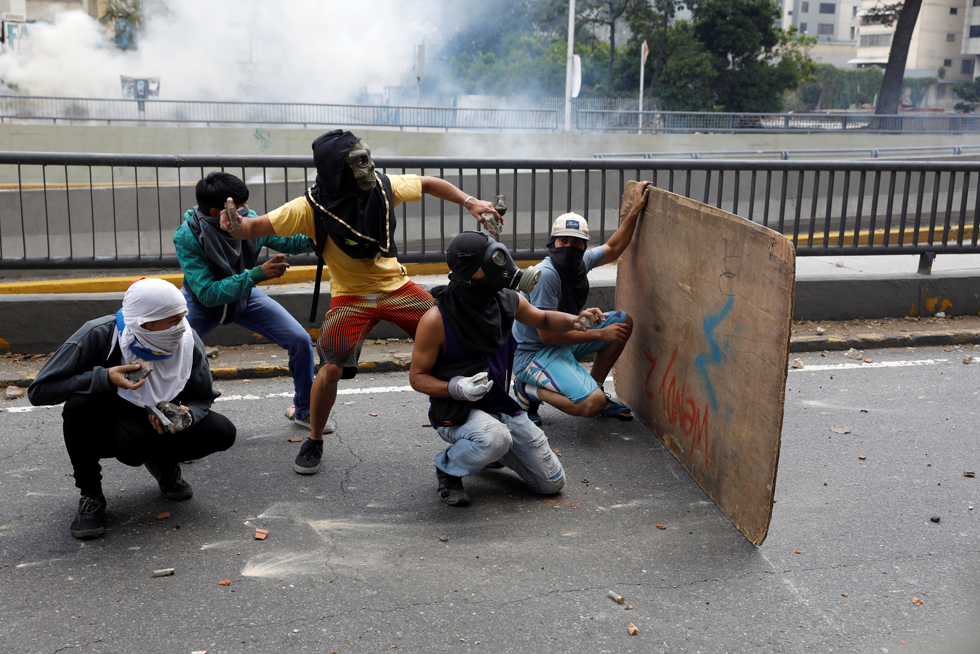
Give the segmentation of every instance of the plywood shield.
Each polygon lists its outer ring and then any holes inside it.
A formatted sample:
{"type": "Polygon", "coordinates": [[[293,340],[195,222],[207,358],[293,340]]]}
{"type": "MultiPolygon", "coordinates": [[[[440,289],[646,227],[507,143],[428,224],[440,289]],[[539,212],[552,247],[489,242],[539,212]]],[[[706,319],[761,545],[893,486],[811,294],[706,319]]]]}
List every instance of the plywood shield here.
{"type": "MultiPolygon", "coordinates": [[[[790,241],[774,231],[690,199],[652,188],[632,242],[618,266],[616,306],[633,316],[634,332],[614,370],[617,394],[649,428],[738,529],[753,543],[759,546],[766,537],[771,516],[780,444],[795,277],[795,252],[790,241]]],[[[622,216],[632,203],[634,182],[628,184],[624,194],[622,216]]]]}

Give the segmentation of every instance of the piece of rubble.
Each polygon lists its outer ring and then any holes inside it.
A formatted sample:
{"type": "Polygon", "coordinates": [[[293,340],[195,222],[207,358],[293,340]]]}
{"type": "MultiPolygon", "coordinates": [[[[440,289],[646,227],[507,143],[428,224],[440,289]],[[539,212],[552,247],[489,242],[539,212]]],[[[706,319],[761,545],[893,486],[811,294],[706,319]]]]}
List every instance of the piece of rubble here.
{"type": "Polygon", "coordinates": [[[930,518],[930,520],[935,523],[940,523],[941,519],[941,516],[937,515],[935,515],[930,518]]]}
{"type": "Polygon", "coordinates": [[[917,597],[913,597],[913,601],[912,599],[913,604],[918,605],[920,606],[924,604],[923,600],[917,597]]]}
{"type": "Polygon", "coordinates": [[[665,530],[666,528],[666,526],[660,524],[656,524],[656,528],[660,529],[661,530],[665,530]]]}
{"type": "Polygon", "coordinates": [[[442,536],[440,536],[439,539],[442,542],[447,542],[449,541],[449,537],[444,535],[442,536]]]}
{"type": "Polygon", "coordinates": [[[299,435],[291,437],[287,440],[290,442],[294,442],[295,443],[303,441],[304,437],[305,436],[299,435]]]}
{"type": "MultiPolygon", "coordinates": [[[[494,214],[489,213],[480,214],[484,220],[484,227],[488,234],[495,238],[501,233],[503,225],[502,222],[498,220],[494,214]]],[[[495,195],[493,203],[494,208],[502,217],[507,212],[505,195],[495,195]]]]}
{"type": "Polygon", "coordinates": [[[262,529],[256,528],[254,538],[257,540],[265,540],[268,536],[269,530],[262,529]]]}
{"type": "Polygon", "coordinates": [[[225,201],[224,206],[226,214],[228,217],[229,225],[231,230],[235,231],[239,229],[241,225],[241,221],[236,207],[233,201],[230,198],[225,201]]]}
{"type": "Polygon", "coordinates": [[[819,335],[826,333],[826,329],[822,327],[818,326],[817,328],[816,326],[816,333],[819,335]]]}
{"type": "Polygon", "coordinates": [[[594,326],[591,320],[586,316],[581,316],[578,321],[580,325],[588,329],[594,326]]]}
{"type": "Polygon", "coordinates": [[[5,396],[6,400],[13,400],[23,398],[26,394],[26,390],[22,388],[15,386],[6,386],[5,392],[5,396]]]}
{"type": "Polygon", "coordinates": [[[856,349],[850,348],[845,355],[848,358],[855,359],[859,360],[863,358],[862,353],[856,349]]]}
{"type": "Polygon", "coordinates": [[[866,460],[867,457],[863,455],[858,457],[860,461],[861,460],[866,460]]]}
{"type": "Polygon", "coordinates": [[[191,426],[192,422],[192,418],[189,412],[179,406],[169,402],[161,401],[155,406],[149,406],[145,407],[147,413],[155,416],[169,433],[173,434],[191,426]]]}
{"type": "Polygon", "coordinates": [[[846,428],[834,426],[832,425],[830,428],[831,431],[838,434],[844,434],[851,433],[851,430],[850,430],[846,428]]]}
{"type": "Polygon", "coordinates": [[[632,623],[630,623],[628,627],[628,632],[629,630],[630,635],[637,635],[638,633],[638,628],[632,623]]]}
{"type": "Polygon", "coordinates": [[[171,513],[169,512],[165,512],[158,514],[156,517],[157,520],[163,520],[167,519],[171,517],[171,513]]]}
{"type": "Polygon", "coordinates": [[[803,369],[804,365],[801,359],[797,358],[792,362],[791,367],[797,369],[803,369]]]}
{"type": "Polygon", "coordinates": [[[968,365],[972,363],[973,361],[973,357],[971,356],[966,356],[962,361],[962,363],[968,365]]]}
{"type": "Polygon", "coordinates": [[[207,358],[217,358],[220,353],[220,349],[217,347],[205,347],[205,353],[207,358]]]}
{"type": "Polygon", "coordinates": [[[873,359],[869,358],[865,358],[863,361],[866,363],[873,363],[873,359]]]}
{"type": "Polygon", "coordinates": [[[940,311],[933,316],[936,318],[945,318],[947,317],[944,311],[940,311]]]}
{"type": "Polygon", "coordinates": [[[229,579],[225,579],[225,580],[220,581],[219,580],[218,585],[226,586],[230,586],[230,582],[231,583],[229,579]]]}
{"type": "Polygon", "coordinates": [[[153,365],[145,360],[137,359],[134,363],[140,365],[139,369],[127,371],[125,375],[126,379],[131,383],[136,384],[150,375],[153,370],[153,365]]]}
{"type": "Polygon", "coordinates": [[[963,473],[965,477],[974,478],[975,476],[975,472],[971,471],[967,471],[963,473]]]}

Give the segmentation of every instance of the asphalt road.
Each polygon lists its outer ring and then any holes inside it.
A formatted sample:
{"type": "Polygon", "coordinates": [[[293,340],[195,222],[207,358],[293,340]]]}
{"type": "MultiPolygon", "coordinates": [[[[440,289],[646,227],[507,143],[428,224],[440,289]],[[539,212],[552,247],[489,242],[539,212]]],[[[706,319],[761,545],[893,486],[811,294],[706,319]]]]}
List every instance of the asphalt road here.
{"type": "Polygon", "coordinates": [[[561,496],[536,497],[508,470],[488,470],[465,480],[474,503],[464,509],[439,503],[432,458],[444,446],[427,423],[425,400],[407,389],[407,373],[365,375],[343,385],[336,412],[338,434],[328,438],[320,475],[300,477],[290,467],[299,445],[286,439],[303,432],[281,417],[292,389],[288,379],[220,382],[224,395],[216,406],[240,427],[233,449],[183,467],[196,495],[187,502],[167,502],[145,469],[104,461],[110,527],[104,539],[76,542],[67,530],[77,505],[57,409],[32,409],[24,399],[5,403],[0,418],[0,649],[4,652],[339,652],[755,652],[980,652],[980,479],[962,475],[980,468],[977,365],[960,363],[966,351],[923,348],[866,353],[876,364],[856,363],[839,353],[802,355],[805,369],[790,371],[775,505],[768,540],[759,548],[747,542],[642,424],[571,418],[545,408],[546,432],[561,455],[569,481],[561,496]],[[631,611],[607,598],[608,589],[624,595],[631,611]],[[153,579],[152,570],[174,566],[176,575],[153,579]],[[265,541],[253,540],[256,526],[271,532],[265,541]]]}

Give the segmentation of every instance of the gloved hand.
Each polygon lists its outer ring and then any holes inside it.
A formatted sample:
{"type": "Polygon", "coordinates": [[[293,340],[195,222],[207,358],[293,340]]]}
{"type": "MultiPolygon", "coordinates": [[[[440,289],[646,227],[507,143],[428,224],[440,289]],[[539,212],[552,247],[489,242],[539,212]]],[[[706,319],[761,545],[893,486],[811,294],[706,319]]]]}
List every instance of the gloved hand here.
{"type": "Polygon", "coordinates": [[[449,382],[448,392],[452,398],[457,400],[474,402],[483,398],[491,389],[493,385],[493,381],[489,380],[487,372],[481,372],[469,377],[457,376],[452,378],[449,382]]]}

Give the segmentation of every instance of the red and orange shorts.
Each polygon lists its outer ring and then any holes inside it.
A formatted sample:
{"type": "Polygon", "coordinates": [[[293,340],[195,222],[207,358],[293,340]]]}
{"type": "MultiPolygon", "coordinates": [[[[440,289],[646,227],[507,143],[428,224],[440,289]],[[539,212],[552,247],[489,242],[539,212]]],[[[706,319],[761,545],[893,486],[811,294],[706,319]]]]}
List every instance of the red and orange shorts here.
{"type": "Polygon", "coordinates": [[[332,297],[330,308],[323,321],[316,347],[322,364],[340,365],[345,368],[343,379],[350,379],[356,375],[358,362],[363,343],[371,329],[382,320],[390,322],[398,326],[414,339],[419,320],[434,304],[432,296],[412,281],[408,281],[404,286],[392,292],[381,292],[371,295],[347,295],[332,297]]]}

